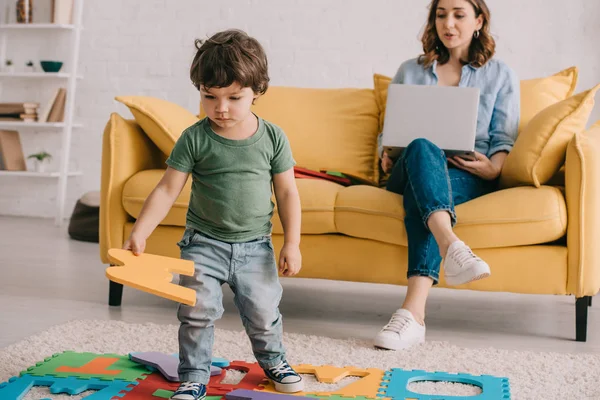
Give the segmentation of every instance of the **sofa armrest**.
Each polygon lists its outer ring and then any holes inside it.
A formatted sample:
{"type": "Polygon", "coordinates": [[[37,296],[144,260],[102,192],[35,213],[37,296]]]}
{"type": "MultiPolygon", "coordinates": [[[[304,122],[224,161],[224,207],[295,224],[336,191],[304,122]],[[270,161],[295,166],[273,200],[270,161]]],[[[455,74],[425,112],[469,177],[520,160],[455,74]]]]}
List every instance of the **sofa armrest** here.
{"type": "Polygon", "coordinates": [[[568,221],[567,237],[568,255],[568,268],[567,291],[579,297],[595,295],[600,290],[600,248],[597,243],[600,235],[600,125],[596,124],[597,128],[583,133],[576,134],[568,145],[567,149],[565,173],[565,181],[568,221]]]}
{"type": "Polygon", "coordinates": [[[124,242],[124,224],[131,219],[124,208],[122,202],[122,194],[125,183],[137,172],[148,169],[164,168],[166,157],[151,141],[134,120],[126,120],[116,113],[112,113],[103,133],[101,184],[100,217],[99,237],[100,249],[100,257],[103,263],[108,264],[107,250],[116,247],[120,248],[124,242]]]}

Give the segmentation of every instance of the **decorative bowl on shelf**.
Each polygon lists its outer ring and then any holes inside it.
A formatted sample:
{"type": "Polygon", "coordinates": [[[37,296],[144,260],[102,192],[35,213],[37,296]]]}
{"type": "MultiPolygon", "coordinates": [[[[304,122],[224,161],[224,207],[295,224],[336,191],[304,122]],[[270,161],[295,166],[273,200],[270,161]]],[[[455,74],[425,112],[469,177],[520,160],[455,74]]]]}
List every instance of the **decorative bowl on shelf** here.
{"type": "Polygon", "coordinates": [[[40,64],[44,72],[51,73],[55,73],[59,72],[62,67],[63,63],[64,62],[58,61],[50,61],[44,60],[46,61],[40,61],[40,64]]]}

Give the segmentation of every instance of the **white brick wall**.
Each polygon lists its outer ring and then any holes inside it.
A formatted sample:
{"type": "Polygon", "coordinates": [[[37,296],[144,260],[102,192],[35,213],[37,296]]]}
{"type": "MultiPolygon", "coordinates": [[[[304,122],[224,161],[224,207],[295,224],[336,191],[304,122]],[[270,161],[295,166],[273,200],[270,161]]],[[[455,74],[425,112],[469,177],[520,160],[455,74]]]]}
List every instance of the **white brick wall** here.
{"type": "MultiPolygon", "coordinates": [[[[73,169],[82,169],[84,176],[70,179],[67,211],[69,215],[76,199],[86,192],[99,189],[102,132],[110,113],[115,111],[130,117],[126,108],[113,100],[116,95],[144,95],[160,97],[179,104],[194,112],[198,109],[198,94],[189,81],[188,68],[194,51],[193,40],[227,28],[241,28],[257,38],[266,48],[270,64],[271,84],[310,87],[372,87],[372,74],[376,72],[392,75],[403,60],[416,56],[420,49],[418,38],[427,14],[427,1],[422,0],[153,0],[86,0],[80,66],[85,78],[78,86],[76,116],[86,127],[74,132],[71,164],[73,169]]],[[[497,55],[514,68],[522,79],[548,75],[572,65],[580,66],[579,90],[584,90],[600,82],[600,57],[596,43],[600,30],[597,18],[600,13],[600,0],[488,0],[492,13],[492,30],[497,39],[497,55]]],[[[53,182],[0,177],[0,214],[53,216],[56,193],[53,182]]],[[[64,51],[51,43],[40,46],[37,38],[25,37],[17,45],[17,54],[27,51],[30,58],[52,57],[64,51]]],[[[45,148],[58,155],[58,134],[23,135],[25,151],[45,148]]],[[[16,86],[5,86],[1,101],[23,97],[16,86]]],[[[37,86],[32,88],[34,95],[41,89],[37,86]]],[[[600,118],[597,110],[591,120],[600,118]]]]}

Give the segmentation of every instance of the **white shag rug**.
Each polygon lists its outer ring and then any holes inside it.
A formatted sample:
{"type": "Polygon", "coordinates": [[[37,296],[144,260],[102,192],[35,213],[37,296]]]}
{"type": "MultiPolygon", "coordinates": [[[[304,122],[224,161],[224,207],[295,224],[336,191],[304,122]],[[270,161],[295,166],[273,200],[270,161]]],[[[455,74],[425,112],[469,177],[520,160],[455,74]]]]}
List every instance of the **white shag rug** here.
{"type": "MultiPolygon", "coordinates": [[[[517,400],[582,399],[600,399],[600,355],[523,352],[493,349],[469,349],[456,347],[444,342],[429,342],[410,350],[394,352],[374,349],[369,342],[354,340],[343,340],[297,334],[285,334],[284,341],[287,348],[288,360],[291,364],[333,365],[341,367],[350,365],[362,368],[377,368],[385,370],[392,368],[415,369],[430,371],[462,372],[477,375],[491,375],[509,378],[512,398],[517,400]]],[[[57,326],[0,350],[0,383],[49,356],[67,350],[86,352],[126,354],[130,352],[157,351],[168,353],[178,352],[177,325],[131,324],[118,321],[88,321],[72,322],[57,326]]],[[[214,355],[231,360],[255,362],[246,333],[216,329],[214,355]]],[[[422,382],[410,385],[410,389],[418,393],[458,396],[473,396],[480,393],[478,388],[462,384],[422,382]]],[[[305,375],[306,391],[330,391],[348,384],[355,378],[347,378],[335,384],[318,383],[313,376],[305,375]]],[[[92,392],[86,392],[76,396],[50,394],[48,388],[34,388],[23,400],[43,398],[73,400],[82,398],[92,392]]],[[[242,378],[241,373],[228,373],[225,383],[234,383],[242,378]]]]}

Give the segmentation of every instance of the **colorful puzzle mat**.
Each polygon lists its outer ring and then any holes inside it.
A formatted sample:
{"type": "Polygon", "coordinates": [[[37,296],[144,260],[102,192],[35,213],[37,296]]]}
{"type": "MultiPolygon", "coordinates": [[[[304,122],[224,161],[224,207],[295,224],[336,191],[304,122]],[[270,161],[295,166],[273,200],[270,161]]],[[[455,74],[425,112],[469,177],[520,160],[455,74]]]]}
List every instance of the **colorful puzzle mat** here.
{"type": "MultiPolygon", "coordinates": [[[[350,398],[357,400],[375,399],[388,400],[458,400],[467,399],[488,400],[507,400],[511,398],[508,379],[485,375],[453,374],[443,372],[409,371],[395,368],[387,371],[374,368],[343,367],[302,364],[293,366],[299,374],[313,374],[318,382],[336,384],[346,377],[356,377],[361,378],[328,392],[302,392],[291,394],[284,394],[276,392],[272,383],[266,379],[263,371],[258,364],[241,361],[229,362],[221,358],[213,358],[213,366],[221,368],[220,373],[211,376],[207,391],[207,400],[287,400],[304,400],[324,397],[330,400],[342,400],[350,398]],[[478,396],[445,396],[414,393],[408,389],[410,383],[424,381],[451,382],[475,385],[483,391],[478,396]],[[239,383],[233,384],[222,383],[228,370],[246,372],[239,383]]],[[[168,399],[178,387],[178,382],[172,380],[172,376],[165,377],[162,373],[172,367],[172,355],[153,353],[149,362],[149,353],[135,353],[144,362],[136,362],[131,355],[80,353],[68,351],[52,356],[21,372],[20,376],[11,378],[8,382],[0,383],[0,400],[22,400],[33,386],[49,387],[50,393],[76,395],[89,390],[94,391],[85,397],[86,400],[105,400],[168,399]]]]}

